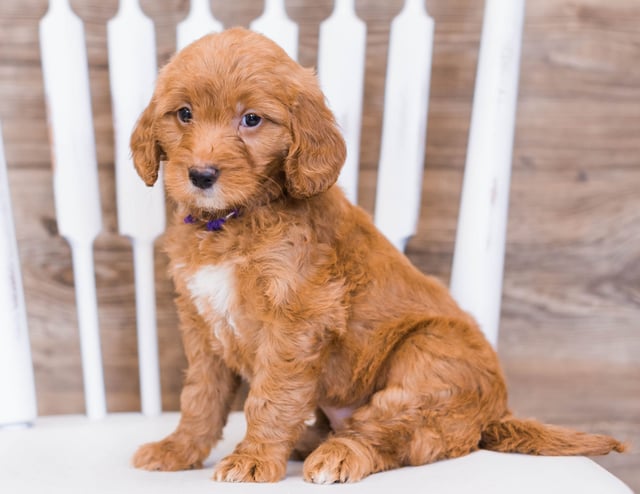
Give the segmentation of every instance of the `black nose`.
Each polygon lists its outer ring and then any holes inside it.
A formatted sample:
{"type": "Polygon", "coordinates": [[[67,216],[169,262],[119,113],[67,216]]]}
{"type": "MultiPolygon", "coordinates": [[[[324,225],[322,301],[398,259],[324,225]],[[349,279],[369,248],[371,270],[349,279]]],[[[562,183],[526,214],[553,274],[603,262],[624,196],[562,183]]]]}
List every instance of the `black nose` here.
{"type": "Polygon", "coordinates": [[[203,168],[189,168],[189,177],[192,184],[197,187],[201,189],[206,189],[211,188],[216,181],[220,173],[218,168],[211,166],[203,168]]]}

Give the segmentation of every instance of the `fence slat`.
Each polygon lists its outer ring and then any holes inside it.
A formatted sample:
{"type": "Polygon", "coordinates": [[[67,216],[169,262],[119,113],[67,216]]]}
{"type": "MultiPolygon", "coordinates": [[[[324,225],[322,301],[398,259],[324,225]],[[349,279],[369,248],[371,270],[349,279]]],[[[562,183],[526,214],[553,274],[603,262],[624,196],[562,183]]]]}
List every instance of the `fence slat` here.
{"type": "Polygon", "coordinates": [[[497,342],[501,300],[509,189],[519,70],[520,53],[524,12],[524,0],[488,0],[485,8],[466,163],[451,279],[451,290],[458,303],[476,318],[489,341],[496,347],[497,342]]]}
{"type": "Polygon", "coordinates": [[[165,230],[165,202],[161,175],[153,188],[146,187],[135,171],[129,147],[130,136],[138,118],[151,98],[157,72],[154,25],[141,10],[137,0],[121,0],[119,12],[108,23],[108,44],[111,91],[113,104],[118,221],[119,233],[130,238],[133,242],[138,343],[142,410],[145,415],[158,415],[161,411],[161,398],[158,356],[154,273],[153,264],[153,241],[165,230]]]}
{"type": "Polygon", "coordinates": [[[252,30],[263,34],[279,44],[288,54],[292,59],[297,60],[298,50],[298,25],[287,16],[285,7],[284,0],[265,0],[265,8],[263,14],[258,18],[251,22],[250,27],[252,30]]]}
{"type": "Polygon", "coordinates": [[[403,10],[393,21],[391,27],[384,107],[383,128],[375,210],[375,224],[399,250],[404,250],[408,240],[415,232],[419,214],[422,182],[433,40],[434,22],[424,9],[423,0],[406,0],[403,10]]]}
{"type": "Polygon", "coordinates": [[[177,25],[177,50],[180,50],[197,39],[211,32],[219,32],[223,30],[223,24],[213,16],[209,4],[209,0],[191,0],[189,15],[177,25]]]}
{"type": "Polygon", "coordinates": [[[70,244],[72,250],[87,415],[91,418],[102,418],[106,413],[106,405],[100,345],[92,245],[101,229],[101,218],[96,157],[84,31],[82,22],[72,11],[67,0],[51,0],[48,11],[40,23],[40,41],[45,93],[51,139],[55,205],[59,232],[70,244]]]}
{"type": "Polygon", "coordinates": [[[364,85],[366,38],[366,24],[355,15],[354,0],[337,0],[332,15],[320,25],[318,57],[318,71],[320,83],[345,138],[347,146],[347,158],[338,181],[352,202],[357,204],[360,138],[361,132],[362,104],[364,85]]]}
{"type": "Polygon", "coordinates": [[[0,427],[4,425],[27,425],[35,420],[37,412],[34,380],[23,288],[11,206],[11,199],[1,129],[0,132],[0,400],[3,404],[0,408],[0,427]]]}

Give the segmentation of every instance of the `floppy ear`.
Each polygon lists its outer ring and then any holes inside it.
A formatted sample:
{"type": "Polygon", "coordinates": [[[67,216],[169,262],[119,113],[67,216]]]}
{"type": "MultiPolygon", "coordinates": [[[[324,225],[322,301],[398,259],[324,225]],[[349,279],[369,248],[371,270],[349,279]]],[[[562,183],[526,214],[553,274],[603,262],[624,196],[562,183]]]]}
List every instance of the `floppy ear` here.
{"type": "Polygon", "coordinates": [[[155,119],[155,103],[152,101],[143,112],[137,122],[130,140],[130,144],[134,165],[136,170],[147,186],[152,186],[156,181],[158,177],[160,162],[162,158],[163,152],[156,138],[155,119]]]}
{"type": "Polygon", "coordinates": [[[324,97],[317,84],[315,77],[309,72],[309,76],[298,97],[292,111],[291,122],[292,144],[289,149],[284,165],[286,180],[285,184],[287,189],[292,196],[298,198],[306,198],[322,192],[326,190],[335,183],[346,158],[346,145],[337,127],[334,116],[325,104],[324,97]]]}

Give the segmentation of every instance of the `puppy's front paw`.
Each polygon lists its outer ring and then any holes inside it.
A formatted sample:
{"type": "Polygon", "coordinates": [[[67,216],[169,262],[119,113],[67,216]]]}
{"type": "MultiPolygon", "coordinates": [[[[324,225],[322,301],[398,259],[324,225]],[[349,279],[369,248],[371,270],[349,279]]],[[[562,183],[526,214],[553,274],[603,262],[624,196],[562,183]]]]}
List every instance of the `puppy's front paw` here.
{"type": "Polygon", "coordinates": [[[286,462],[279,462],[272,459],[259,457],[252,455],[235,453],[226,457],[216,466],[214,471],[213,480],[221,482],[276,482],[280,480],[285,476],[286,470],[286,462]]]}
{"type": "Polygon", "coordinates": [[[305,460],[303,467],[303,477],[305,481],[320,484],[342,483],[359,481],[374,471],[368,455],[361,446],[350,440],[333,438],[322,444],[305,460]]]}
{"type": "Polygon", "coordinates": [[[140,469],[155,471],[173,471],[195,469],[202,468],[202,460],[200,452],[198,448],[190,444],[170,438],[157,442],[145,444],[138,449],[134,455],[132,461],[133,466],[140,469]]]}

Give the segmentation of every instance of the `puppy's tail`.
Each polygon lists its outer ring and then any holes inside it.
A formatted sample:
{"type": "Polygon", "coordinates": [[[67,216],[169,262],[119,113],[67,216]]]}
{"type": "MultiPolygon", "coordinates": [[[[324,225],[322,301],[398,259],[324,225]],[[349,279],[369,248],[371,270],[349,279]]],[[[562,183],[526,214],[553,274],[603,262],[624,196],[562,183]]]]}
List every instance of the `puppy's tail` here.
{"type": "Polygon", "coordinates": [[[612,451],[624,452],[628,446],[611,437],[604,435],[590,434],[552,425],[543,424],[534,420],[517,419],[511,416],[507,416],[499,421],[490,423],[482,433],[480,447],[487,450],[549,456],[604,455],[612,451]]]}

